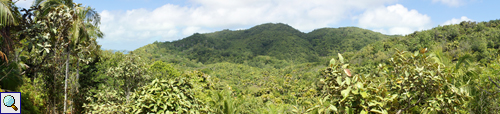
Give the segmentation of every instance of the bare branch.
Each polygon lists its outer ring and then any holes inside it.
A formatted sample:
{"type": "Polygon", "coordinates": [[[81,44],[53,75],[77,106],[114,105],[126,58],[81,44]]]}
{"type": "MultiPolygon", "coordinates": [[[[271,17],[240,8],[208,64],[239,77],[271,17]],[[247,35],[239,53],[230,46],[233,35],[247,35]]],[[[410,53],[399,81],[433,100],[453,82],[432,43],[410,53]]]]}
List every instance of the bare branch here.
{"type": "Polygon", "coordinates": [[[490,76],[488,76],[490,81],[494,83],[498,89],[499,87],[500,89],[500,87],[496,82],[492,80],[490,76]]]}

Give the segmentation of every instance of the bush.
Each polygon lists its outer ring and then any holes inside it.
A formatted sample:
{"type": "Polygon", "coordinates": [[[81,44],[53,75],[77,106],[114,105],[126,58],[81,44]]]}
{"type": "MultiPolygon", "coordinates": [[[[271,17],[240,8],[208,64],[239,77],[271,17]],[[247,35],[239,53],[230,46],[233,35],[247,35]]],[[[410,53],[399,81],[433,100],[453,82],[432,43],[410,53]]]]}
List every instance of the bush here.
{"type": "Polygon", "coordinates": [[[367,112],[381,113],[451,113],[455,112],[466,113],[465,106],[470,97],[465,87],[456,87],[450,83],[454,80],[453,76],[449,71],[445,71],[443,66],[434,56],[425,54],[426,50],[421,50],[420,53],[408,54],[404,51],[399,51],[389,60],[391,64],[386,66],[381,64],[370,74],[358,74],[352,75],[348,65],[339,53],[338,64],[336,59],[332,59],[329,67],[324,70],[321,74],[324,78],[318,83],[323,99],[320,99],[321,102],[327,102],[331,105],[317,104],[315,111],[321,113],[326,112],[349,113],[369,113],[367,112]]]}
{"type": "Polygon", "coordinates": [[[196,89],[194,88],[198,86],[196,82],[200,82],[200,80],[195,80],[195,77],[188,77],[185,76],[166,80],[155,79],[151,83],[147,85],[142,87],[132,95],[133,102],[129,105],[131,113],[142,113],[146,112],[163,113],[165,112],[170,113],[176,112],[180,114],[183,113],[205,113],[209,112],[209,108],[200,99],[195,97],[196,89]]]}

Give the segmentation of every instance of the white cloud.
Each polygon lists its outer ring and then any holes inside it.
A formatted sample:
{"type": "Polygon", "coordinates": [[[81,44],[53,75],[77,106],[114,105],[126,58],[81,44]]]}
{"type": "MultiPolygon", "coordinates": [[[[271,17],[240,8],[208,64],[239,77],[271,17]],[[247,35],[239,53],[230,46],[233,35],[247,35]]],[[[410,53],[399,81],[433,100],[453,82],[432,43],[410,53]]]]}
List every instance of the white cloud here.
{"type": "Polygon", "coordinates": [[[463,16],[459,19],[453,18],[452,19],[447,21],[442,24],[443,25],[444,25],[459,24],[460,22],[465,21],[473,21],[473,20],[466,17],[467,16],[463,16]]]}
{"type": "Polygon", "coordinates": [[[32,5],[34,0],[20,0],[16,2],[16,5],[23,8],[28,8],[32,5]]]}
{"type": "Polygon", "coordinates": [[[401,34],[403,35],[411,33],[417,30],[421,30],[430,28],[432,26],[430,17],[424,14],[420,14],[417,10],[409,10],[401,4],[397,4],[385,7],[379,7],[366,11],[362,14],[357,17],[359,26],[363,28],[372,29],[376,31],[380,32],[384,34],[401,34]]]}
{"type": "Polygon", "coordinates": [[[465,4],[464,2],[466,1],[460,0],[432,0],[434,3],[439,2],[446,5],[454,7],[457,7],[465,4]]]}
{"type": "Polygon", "coordinates": [[[128,45],[113,45],[112,42],[133,43],[145,45],[152,42],[145,42],[151,39],[160,37],[161,41],[170,41],[180,39],[197,32],[202,33],[217,30],[230,29],[234,30],[269,22],[279,22],[288,24],[302,31],[307,32],[317,28],[325,27],[337,24],[343,20],[350,19],[358,12],[383,6],[398,0],[348,0],[283,0],[194,0],[190,0],[188,5],[183,6],[171,4],[167,4],[152,10],[140,9],[136,9],[124,11],[109,11],[105,10],[101,12],[102,20],[102,25],[101,30],[106,34],[105,38],[100,40],[103,43],[107,42],[108,44],[102,44],[104,49],[123,49],[132,50],[139,47],[131,47],[128,45]]]}

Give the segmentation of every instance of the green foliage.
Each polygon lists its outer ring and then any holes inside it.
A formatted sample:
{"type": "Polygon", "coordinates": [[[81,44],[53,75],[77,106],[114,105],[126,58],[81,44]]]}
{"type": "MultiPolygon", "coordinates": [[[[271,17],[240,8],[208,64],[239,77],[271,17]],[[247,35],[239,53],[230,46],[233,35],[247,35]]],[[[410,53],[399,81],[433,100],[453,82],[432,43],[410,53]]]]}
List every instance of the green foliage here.
{"type": "Polygon", "coordinates": [[[369,112],[378,113],[387,113],[391,107],[392,103],[397,100],[396,98],[398,94],[390,93],[386,92],[389,90],[385,87],[385,82],[383,78],[379,78],[369,74],[365,75],[352,75],[349,69],[351,67],[347,63],[345,59],[339,54],[338,64],[336,59],[332,59],[328,68],[319,73],[324,77],[319,82],[319,87],[322,98],[318,100],[320,101],[318,105],[309,110],[319,113],[326,113],[330,112],[341,113],[365,113],[369,112]],[[314,110],[314,108],[318,108],[314,110]]]}
{"type": "Polygon", "coordinates": [[[123,113],[127,112],[128,108],[128,104],[126,98],[124,97],[125,93],[111,87],[109,87],[101,86],[102,89],[98,91],[89,91],[88,95],[90,96],[85,99],[90,102],[83,105],[84,109],[85,107],[85,112],[90,113],[123,113]]]}
{"type": "Polygon", "coordinates": [[[94,52],[100,48],[95,39],[103,36],[98,27],[100,18],[96,12],[90,7],[82,7],[81,4],[74,4],[73,1],[61,0],[37,0],[35,6],[22,10],[13,3],[16,1],[2,0],[0,6],[0,12],[2,15],[0,21],[1,30],[2,34],[0,38],[0,58],[2,59],[0,67],[0,71],[9,77],[3,78],[2,83],[10,85],[2,87],[17,91],[26,91],[23,89],[31,89],[19,82],[26,76],[34,88],[44,88],[42,89],[35,89],[35,97],[28,100],[35,104],[34,109],[30,106],[26,105],[27,112],[38,113],[36,107],[40,106],[39,101],[32,99],[38,99],[38,94],[47,94],[47,98],[43,102],[54,110],[45,109],[46,113],[57,113],[62,112],[54,109],[64,106],[65,112],[70,101],[65,99],[78,93],[78,83],[80,63],[88,63],[98,56],[94,52]],[[66,77],[61,77],[63,69],[65,59],[66,77]],[[77,66],[68,66],[70,61],[77,66]],[[16,90],[22,85],[23,90],[16,90]],[[68,71],[75,69],[77,73],[68,71]],[[68,76],[71,74],[76,74],[76,76],[68,76]],[[65,86],[61,84],[64,79],[65,86]],[[64,96],[65,100],[59,100],[64,96]],[[67,83],[70,82],[69,89],[67,83]],[[63,95],[61,90],[65,90],[63,95]],[[73,55],[71,56],[62,56],[64,55],[73,55]],[[64,87],[63,89],[58,87],[64,87]]]}
{"type": "Polygon", "coordinates": [[[343,57],[339,53],[339,59],[340,63],[336,63],[335,59],[331,59],[331,65],[324,71],[320,74],[325,77],[319,82],[321,93],[324,98],[320,100],[320,104],[310,109],[318,108],[318,113],[330,112],[343,113],[399,113],[403,112],[410,113],[446,113],[457,112],[464,113],[468,110],[464,110],[469,99],[469,94],[465,86],[458,88],[451,83],[454,80],[451,72],[444,71],[444,66],[432,60],[433,55],[428,56],[423,53],[421,55],[417,52],[408,58],[404,51],[398,51],[390,60],[392,64],[387,66],[381,64],[377,69],[380,71],[374,71],[375,75],[366,74],[360,75],[357,74],[351,77],[348,71],[349,65],[345,61],[343,57]],[[333,103],[329,105],[324,105],[323,102],[328,102],[333,103]],[[377,73],[380,77],[376,78],[377,73]]]}
{"type": "Polygon", "coordinates": [[[22,106],[22,112],[28,114],[36,114],[43,113],[41,112],[45,109],[44,104],[45,106],[44,98],[47,98],[46,94],[40,91],[42,88],[41,86],[34,86],[30,84],[40,84],[40,80],[36,80],[36,82],[30,82],[32,81],[28,78],[24,78],[23,80],[25,83],[20,87],[21,97],[23,102],[21,108],[22,106]]]}
{"type": "Polygon", "coordinates": [[[37,114],[41,113],[40,109],[34,104],[33,103],[29,93],[26,94],[24,93],[21,94],[22,101],[27,101],[29,102],[24,102],[21,104],[22,110],[24,114],[37,114]]]}
{"type": "Polygon", "coordinates": [[[128,103],[130,98],[129,98],[134,90],[135,89],[146,83],[144,82],[150,78],[148,75],[146,63],[140,58],[132,53],[123,56],[123,60],[115,67],[110,67],[107,72],[106,74],[115,78],[115,79],[113,83],[115,86],[120,85],[117,87],[121,87],[124,92],[126,96],[127,101],[128,103]]]}
{"type": "MultiPolygon", "coordinates": [[[[500,81],[499,82],[500,68],[500,60],[498,57],[497,60],[495,60],[491,61],[487,68],[482,72],[476,75],[471,75],[469,76],[474,76],[468,80],[471,86],[469,87],[471,92],[470,92],[473,97],[473,99],[468,108],[471,112],[478,113],[499,113],[500,111],[500,88],[498,85],[500,81]]],[[[466,69],[476,69],[475,67],[476,66],[466,66],[465,65],[466,69]]],[[[467,71],[471,71],[472,70],[465,70],[467,71]]],[[[477,69],[481,69],[482,68],[477,68],[477,69]]]]}
{"type": "Polygon", "coordinates": [[[22,77],[17,75],[21,72],[21,69],[19,69],[20,64],[18,63],[12,62],[8,63],[6,62],[0,61],[0,86],[4,89],[10,90],[13,91],[17,91],[19,87],[23,84],[22,77]]]}
{"type": "Polygon", "coordinates": [[[378,41],[384,40],[396,36],[390,36],[364,29],[355,27],[343,27],[339,28],[325,28],[317,29],[307,34],[307,38],[312,44],[315,51],[322,56],[331,56],[337,53],[354,52],[361,49],[367,45],[372,43],[378,41]]]}
{"type": "Polygon", "coordinates": [[[155,78],[160,78],[160,79],[164,78],[168,79],[169,78],[174,78],[180,76],[180,73],[169,64],[167,64],[161,61],[155,61],[149,68],[149,69],[154,76],[152,77],[155,78]]]}
{"type": "Polygon", "coordinates": [[[261,109],[259,113],[262,114],[278,114],[291,113],[289,109],[289,106],[286,104],[279,104],[268,103],[264,104],[266,105],[265,109],[261,109]]]}
{"type": "Polygon", "coordinates": [[[130,96],[135,93],[134,90],[147,82],[149,77],[144,74],[147,74],[147,65],[141,58],[136,55],[130,54],[124,54],[120,52],[103,51],[99,63],[94,63],[96,64],[95,68],[84,67],[82,71],[89,70],[94,72],[96,76],[87,76],[83,75],[82,78],[88,81],[80,84],[90,84],[92,89],[88,90],[84,93],[85,101],[83,105],[84,111],[88,113],[124,113],[129,112],[130,96]]]}
{"type": "Polygon", "coordinates": [[[244,64],[254,67],[263,68],[275,68],[279,69],[284,68],[290,65],[291,64],[284,60],[280,60],[273,57],[267,56],[257,56],[247,61],[246,60],[244,64]]]}
{"type": "Polygon", "coordinates": [[[428,48],[430,52],[442,52],[444,56],[450,57],[454,62],[461,56],[468,54],[473,55],[475,61],[482,61],[481,64],[485,64],[486,61],[490,61],[494,59],[491,55],[496,52],[495,50],[499,48],[500,40],[498,40],[500,29],[497,25],[500,21],[498,20],[493,20],[486,22],[463,22],[459,24],[452,25],[440,26],[424,31],[417,31],[408,35],[400,37],[395,37],[380,41],[375,42],[362,48],[359,52],[344,54],[354,62],[351,64],[372,65],[378,65],[378,63],[384,63],[389,64],[388,58],[378,59],[377,53],[383,52],[387,57],[394,54],[394,48],[410,51],[410,52],[417,51],[422,48],[428,48]]]}
{"type": "Polygon", "coordinates": [[[240,107],[242,103],[243,102],[238,102],[236,98],[232,98],[232,94],[230,90],[225,90],[218,92],[214,92],[215,94],[209,96],[213,96],[212,101],[209,102],[214,111],[212,112],[217,113],[230,114],[234,114],[238,112],[242,112],[244,108],[245,107],[240,107]]]}
{"type": "Polygon", "coordinates": [[[170,113],[174,112],[179,113],[205,113],[210,112],[208,108],[202,101],[198,99],[194,96],[195,92],[194,88],[195,86],[193,82],[189,78],[183,77],[174,79],[164,80],[155,79],[149,84],[145,86],[140,88],[136,93],[132,95],[133,102],[130,104],[131,108],[130,111],[133,113],[142,113],[146,112],[161,113],[170,113]]]}
{"type": "Polygon", "coordinates": [[[455,112],[466,113],[465,105],[470,99],[469,93],[466,86],[457,87],[453,84],[454,80],[461,80],[459,79],[455,79],[452,73],[444,71],[445,67],[432,59],[435,56],[431,53],[428,57],[425,53],[420,52],[416,52],[409,57],[408,58],[404,51],[400,51],[390,59],[393,70],[387,74],[395,81],[389,84],[392,92],[397,93],[400,106],[396,108],[399,111],[405,111],[409,112],[410,110],[419,112],[428,113],[432,112],[447,113],[455,112]],[[402,105],[407,104],[409,105],[402,105]]]}

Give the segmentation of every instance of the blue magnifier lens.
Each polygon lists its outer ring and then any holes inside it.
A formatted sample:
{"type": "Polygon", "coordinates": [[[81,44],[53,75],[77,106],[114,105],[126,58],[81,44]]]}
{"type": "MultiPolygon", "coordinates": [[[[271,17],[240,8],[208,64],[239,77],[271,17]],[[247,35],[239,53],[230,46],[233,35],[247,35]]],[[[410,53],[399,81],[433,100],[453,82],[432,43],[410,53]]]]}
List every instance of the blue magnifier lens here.
{"type": "Polygon", "coordinates": [[[9,107],[13,105],[15,101],[13,97],[10,95],[6,95],[8,96],[5,96],[3,101],[4,105],[9,107]]]}

